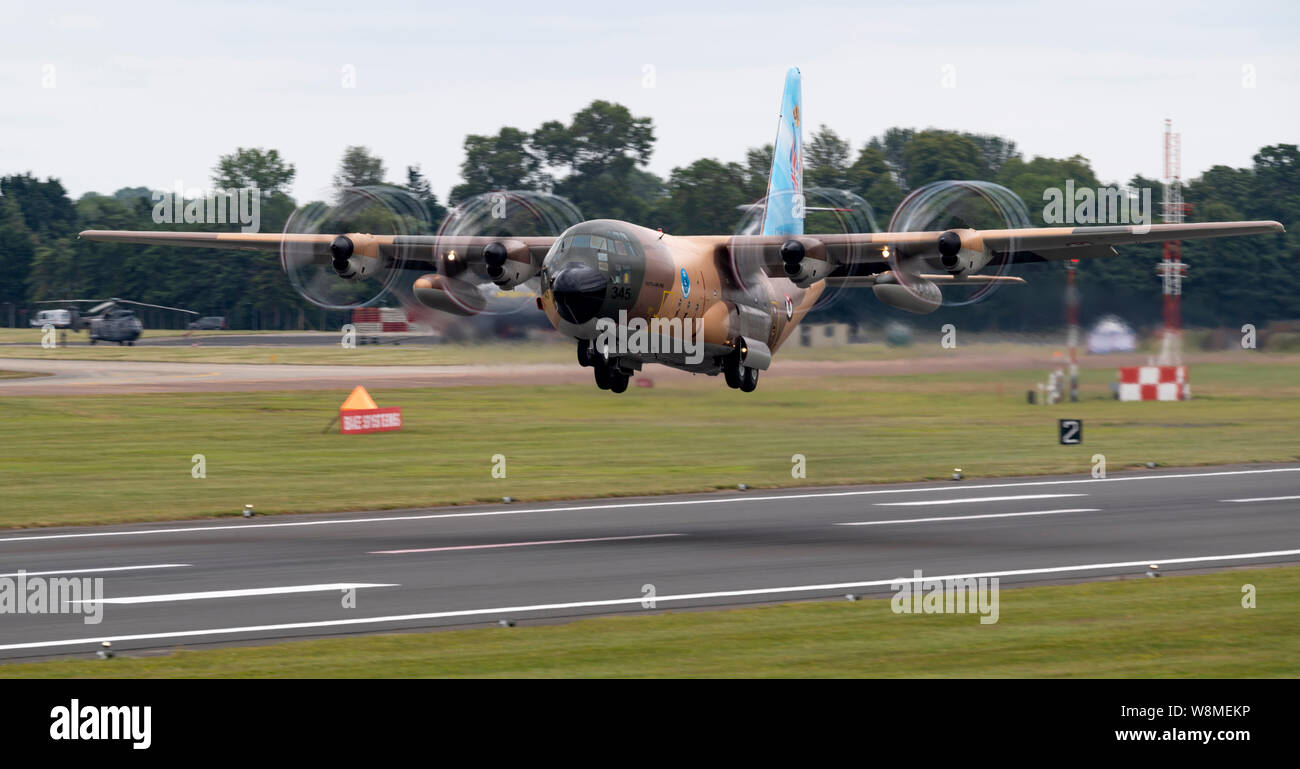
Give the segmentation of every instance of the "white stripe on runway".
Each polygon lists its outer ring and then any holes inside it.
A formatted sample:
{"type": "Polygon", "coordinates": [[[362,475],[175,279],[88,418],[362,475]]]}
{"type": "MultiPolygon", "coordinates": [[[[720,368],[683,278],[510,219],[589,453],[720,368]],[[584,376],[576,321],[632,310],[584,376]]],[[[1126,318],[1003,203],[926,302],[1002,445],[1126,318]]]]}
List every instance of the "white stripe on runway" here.
{"type": "MultiPolygon", "coordinates": [[[[507,613],[516,614],[556,610],[638,605],[647,600],[645,596],[627,598],[434,612],[414,614],[289,623],[238,627],[92,637],[6,644],[0,645],[0,651],[95,644],[105,641],[113,642],[203,637],[234,634],[339,627],[479,616],[507,613]]],[[[1300,556],[1300,549],[1178,558],[1154,558],[1135,561],[921,577],[926,581],[1047,574],[1106,569],[1144,567],[1153,563],[1163,565],[1300,556]]],[[[855,582],[655,596],[656,602],[727,598],[898,585],[917,582],[912,576],[892,579],[855,582]]]]}
{"type": "Polygon", "coordinates": [[[1101,509],[1061,509],[1055,510],[972,515],[966,516],[953,516],[873,521],[847,522],[834,524],[842,526],[861,526],[920,523],[948,521],[957,521],[1028,516],[1035,516],[1090,512],[1099,512],[1101,509]]]}
{"type": "Polygon", "coordinates": [[[61,574],[99,573],[139,570],[160,569],[188,567],[192,564],[152,564],[149,565],[91,568],[73,569],[42,571],[25,571],[1,574],[0,577],[16,577],[21,575],[27,577],[61,574]]]}
{"type": "Polygon", "coordinates": [[[1250,498],[1234,499],[1220,500],[1224,502],[1245,503],[1256,502],[1279,501],[1292,500],[1300,500],[1300,495],[1295,496],[1266,497],[1260,498],[1250,498]]]}
{"type": "Polygon", "coordinates": [[[369,551],[369,554],[402,554],[470,550],[523,547],[545,545],[597,542],[646,539],[685,536],[678,533],[603,537],[595,538],[568,539],[541,541],[530,541],[507,543],[455,546],[411,549],[369,551]]]}
{"type": "Polygon", "coordinates": [[[1064,493],[1060,494],[1046,494],[965,498],[941,500],[932,500],[901,502],[876,503],[877,506],[923,506],[968,503],[997,502],[1008,501],[1068,497],[1087,496],[1087,494],[1079,493],[1064,493]]]}
{"type": "Polygon", "coordinates": [[[73,603],[129,604],[160,603],[182,601],[241,597],[335,591],[380,587],[397,587],[397,584],[377,583],[333,583],[323,584],[209,591],[152,595],[73,601],[73,603]]]}
{"type": "Polygon", "coordinates": [[[118,531],[99,531],[0,538],[0,543],[61,539],[180,534],[201,532],[312,526],[342,525],[510,515],[722,504],[744,504],[806,499],[848,497],[884,494],[927,493],[957,490],[964,491],[1074,484],[1099,484],[1132,481],[1181,479],[1292,472],[1300,472],[1300,467],[1116,477],[1097,479],[1092,478],[971,485],[954,484],[950,486],[936,485],[895,489],[873,489],[759,496],[738,495],[716,498],[596,504],[451,513],[439,513],[393,516],[203,526],[179,526],[164,528],[118,531]]]}

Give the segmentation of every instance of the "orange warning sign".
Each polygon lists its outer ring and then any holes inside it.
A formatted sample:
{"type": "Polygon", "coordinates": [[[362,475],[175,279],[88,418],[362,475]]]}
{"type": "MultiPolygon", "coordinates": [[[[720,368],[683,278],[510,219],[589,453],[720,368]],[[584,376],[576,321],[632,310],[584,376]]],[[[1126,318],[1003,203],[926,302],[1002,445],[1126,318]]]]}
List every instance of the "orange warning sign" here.
{"type": "Polygon", "coordinates": [[[379,408],[366,389],[359,385],[354,388],[350,394],[340,407],[340,411],[371,409],[375,409],[379,408]]]}
{"type": "Polygon", "coordinates": [[[365,433],[398,430],[402,427],[401,407],[379,408],[364,387],[356,386],[340,408],[339,430],[342,434],[365,433]]]}

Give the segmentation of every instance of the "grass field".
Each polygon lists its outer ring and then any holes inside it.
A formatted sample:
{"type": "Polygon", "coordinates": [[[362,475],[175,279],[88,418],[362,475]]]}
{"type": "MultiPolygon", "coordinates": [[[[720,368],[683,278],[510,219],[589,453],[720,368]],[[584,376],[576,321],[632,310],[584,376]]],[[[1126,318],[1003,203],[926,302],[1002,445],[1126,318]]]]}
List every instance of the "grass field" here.
{"type": "MultiPolygon", "coordinates": [[[[296,333],[292,332],[269,330],[243,331],[227,331],[223,332],[209,331],[192,332],[182,329],[150,329],[143,331],[144,338],[176,337],[192,333],[200,337],[206,337],[222,334],[273,334],[296,333]]],[[[0,327],[0,343],[27,342],[35,344],[40,343],[43,331],[37,328],[14,328],[0,327]]],[[[67,331],[67,336],[70,341],[84,343],[87,338],[85,331],[79,332],[67,331]]],[[[64,333],[61,329],[57,333],[64,333]]]]}
{"type": "Polygon", "coordinates": [[[574,347],[569,344],[546,343],[534,344],[497,342],[482,345],[470,344],[434,344],[422,343],[367,345],[346,349],[336,345],[291,346],[271,345],[147,347],[125,347],[117,345],[75,346],[46,349],[38,347],[0,347],[0,357],[51,360],[88,360],[201,363],[347,365],[500,365],[504,363],[575,363],[574,347]]]}
{"type": "Polygon", "coordinates": [[[1195,575],[1000,590],[998,623],[982,626],[975,615],[895,615],[888,600],[813,602],[759,608],[686,612],[593,619],[558,625],[476,629],[291,642],[276,645],[174,652],[168,655],[98,661],[92,658],[0,666],[0,677],[40,677],[850,677],[1297,677],[1300,667],[1300,567],[1279,567],[1195,575]],[[1242,608],[1244,584],[1255,585],[1257,608],[1242,608]]]}
{"type": "Polygon", "coordinates": [[[1041,371],[1002,371],[933,375],[767,379],[754,394],[740,394],[704,377],[616,396],[585,385],[515,386],[375,390],[379,405],[403,407],[406,427],[400,432],[344,436],[328,428],[346,392],[322,391],[0,398],[0,527],[153,520],[236,514],[248,502],[264,513],[395,508],[499,500],[506,495],[525,500],[698,491],[749,484],[752,488],[945,478],[958,465],[971,479],[1001,475],[1089,472],[1093,454],[1104,454],[1112,471],[1152,461],[1168,466],[1300,460],[1300,364],[1265,363],[1200,365],[1193,370],[1194,400],[1178,403],[1118,403],[1108,396],[1112,370],[1084,371],[1082,403],[1051,407],[1025,405],[1024,393],[1041,371]],[[1085,442],[1079,446],[1057,446],[1057,418],[1083,418],[1085,442]],[[807,478],[791,478],[792,454],[807,457],[807,478]],[[507,457],[507,479],[491,477],[494,454],[507,457]],[[206,478],[191,477],[195,454],[204,456],[206,478]]]}
{"type": "MultiPolygon", "coordinates": [[[[197,346],[125,347],[114,344],[87,345],[81,344],[46,349],[38,346],[0,346],[0,357],[53,360],[95,360],[202,363],[364,365],[432,365],[530,363],[572,363],[576,360],[573,341],[557,337],[531,342],[484,342],[435,344],[408,341],[402,344],[363,345],[347,350],[336,344],[307,346],[265,345],[217,346],[200,342],[197,346]]],[[[842,361],[908,359],[934,356],[941,352],[937,345],[915,345],[892,348],[880,342],[827,347],[786,346],[778,352],[782,360],[842,361]]],[[[1050,361],[1056,348],[1050,345],[1009,342],[964,344],[955,350],[942,351],[945,356],[961,358],[984,356],[1025,356],[1050,361]]]]}

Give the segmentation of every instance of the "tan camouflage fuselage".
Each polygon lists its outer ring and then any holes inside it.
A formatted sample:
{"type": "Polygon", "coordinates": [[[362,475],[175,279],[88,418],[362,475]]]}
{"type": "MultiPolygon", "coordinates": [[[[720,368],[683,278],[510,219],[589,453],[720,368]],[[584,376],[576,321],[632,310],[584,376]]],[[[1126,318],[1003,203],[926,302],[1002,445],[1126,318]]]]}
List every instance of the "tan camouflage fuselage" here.
{"type": "Polygon", "coordinates": [[[616,318],[625,310],[627,319],[702,321],[705,359],[698,365],[687,365],[673,356],[638,354],[628,356],[639,362],[654,362],[703,373],[716,373],[719,368],[717,358],[731,352],[738,338],[761,342],[775,352],[820,297],[824,284],[819,282],[803,290],[788,280],[766,276],[756,261],[751,270],[735,264],[735,276],[745,278],[743,283],[734,278],[729,236],[674,236],[622,221],[592,220],[570,228],[554,245],[543,261],[542,294],[538,302],[558,331],[578,339],[595,339],[597,318],[616,318]],[[610,281],[605,298],[593,320],[580,324],[569,322],[559,313],[548,277],[576,260],[593,266],[610,281]],[[574,245],[585,235],[593,245],[574,245]]]}

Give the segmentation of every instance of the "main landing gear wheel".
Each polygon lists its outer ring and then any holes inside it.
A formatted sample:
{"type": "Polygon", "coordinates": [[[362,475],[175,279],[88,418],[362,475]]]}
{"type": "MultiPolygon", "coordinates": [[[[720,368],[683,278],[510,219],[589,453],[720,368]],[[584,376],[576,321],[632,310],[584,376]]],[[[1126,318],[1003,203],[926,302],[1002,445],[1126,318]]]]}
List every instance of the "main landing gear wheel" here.
{"type": "Polygon", "coordinates": [[[610,371],[610,384],[609,389],[615,393],[621,393],[625,392],[629,384],[630,378],[630,373],[622,371],[621,369],[615,369],[610,371]]]}
{"type": "Polygon", "coordinates": [[[739,387],[743,392],[753,392],[756,388],[759,376],[759,370],[754,368],[746,367],[742,369],[739,387]]]}
{"type": "Polygon", "coordinates": [[[742,386],[742,366],[740,360],[739,352],[733,352],[724,359],[722,368],[725,380],[729,388],[738,389],[742,386]]]}
{"type": "Polygon", "coordinates": [[[612,374],[610,364],[601,356],[593,355],[591,364],[594,370],[595,380],[598,387],[603,390],[607,390],[611,389],[612,381],[612,374]]]}

